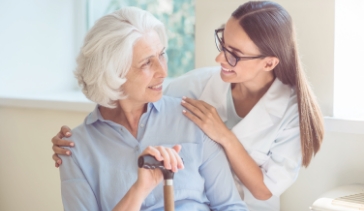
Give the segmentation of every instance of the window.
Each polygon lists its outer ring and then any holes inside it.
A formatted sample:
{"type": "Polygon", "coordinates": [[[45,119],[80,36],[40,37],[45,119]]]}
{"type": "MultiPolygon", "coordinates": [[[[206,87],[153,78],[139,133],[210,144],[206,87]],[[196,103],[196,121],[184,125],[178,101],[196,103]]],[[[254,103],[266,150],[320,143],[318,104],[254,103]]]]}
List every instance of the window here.
{"type": "Polygon", "coordinates": [[[194,41],[194,27],[195,21],[194,0],[161,0],[157,1],[143,0],[89,0],[87,3],[87,9],[88,13],[87,22],[88,28],[92,27],[92,26],[96,20],[104,15],[112,12],[125,6],[135,6],[148,11],[152,13],[156,18],[160,20],[165,24],[167,33],[169,39],[167,52],[168,58],[168,69],[169,77],[176,77],[190,70],[194,69],[195,66],[194,57],[195,46],[194,41]]]}
{"type": "Polygon", "coordinates": [[[335,57],[334,88],[334,117],[338,118],[360,120],[364,120],[364,67],[363,63],[364,59],[364,27],[363,23],[364,17],[364,0],[335,0],[335,57]]]}

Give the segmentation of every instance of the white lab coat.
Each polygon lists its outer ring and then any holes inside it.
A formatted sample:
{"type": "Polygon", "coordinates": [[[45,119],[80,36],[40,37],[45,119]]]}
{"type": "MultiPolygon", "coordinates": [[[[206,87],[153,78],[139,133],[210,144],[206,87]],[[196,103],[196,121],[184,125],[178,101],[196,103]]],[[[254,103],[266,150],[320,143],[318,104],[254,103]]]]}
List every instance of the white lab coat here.
{"type": "MultiPolygon", "coordinates": [[[[278,79],[275,80],[267,92],[241,121],[232,128],[233,132],[263,172],[264,178],[264,182],[273,195],[270,199],[263,201],[255,199],[247,188],[234,175],[237,188],[239,192],[251,211],[276,211],[280,210],[280,204],[279,197],[297,178],[301,164],[301,150],[300,139],[299,118],[296,93],[294,88],[284,84],[278,79]]],[[[189,72],[184,75],[173,80],[165,90],[165,94],[171,96],[180,97],[185,96],[205,101],[216,108],[223,122],[227,120],[227,94],[231,84],[223,82],[220,76],[220,67],[208,67],[194,70],[189,72]]]]}

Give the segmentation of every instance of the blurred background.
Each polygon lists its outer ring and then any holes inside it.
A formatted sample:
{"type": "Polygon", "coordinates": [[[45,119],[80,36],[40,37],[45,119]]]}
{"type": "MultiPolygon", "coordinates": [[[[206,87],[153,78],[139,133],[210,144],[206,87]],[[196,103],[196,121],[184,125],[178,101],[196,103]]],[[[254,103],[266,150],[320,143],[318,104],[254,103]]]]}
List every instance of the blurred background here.
{"type": "MultiPolygon", "coordinates": [[[[153,1],[141,0],[51,0],[0,0],[0,211],[28,210],[33,211],[63,210],[60,191],[59,173],[52,160],[51,139],[59,130],[62,125],[76,127],[95,106],[81,94],[72,72],[75,67],[75,59],[87,31],[99,17],[123,6],[132,5],[147,9],[165,23],[169,37],[169,76],[175,77],[196,67],[212,66],[217,65],[214,60],[217,53],[213,33],[229,18],[231,13],[246,0],[157,0],[153,1]]],[[[281,196],[281,211],[304,211],[324,192],[336,186],[355,183],[364,183],[364,105],[364,69],[361,63],[364,57],[364,31],[360,20],[364,20],[364,0],[275,0],[287,9],[293,18],[304,68],[325,116],[326,136],[321,150],[307,169],[302,169],[297,182],[281,196]]]]}

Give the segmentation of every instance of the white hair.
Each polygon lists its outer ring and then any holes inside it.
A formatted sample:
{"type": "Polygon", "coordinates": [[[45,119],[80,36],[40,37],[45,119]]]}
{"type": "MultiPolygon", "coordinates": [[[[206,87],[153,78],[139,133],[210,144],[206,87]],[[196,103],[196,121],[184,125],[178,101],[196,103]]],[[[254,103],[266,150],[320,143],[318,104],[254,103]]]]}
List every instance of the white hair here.
{"type": "Polygon", "coordinates": [[[155,30],[159,36],[162,43],[167,47],[167,37],[163,23],[158,20],[150,13],[135,7],[125,7],[99,19],[86,35],[83,45],[77,59],[77,67],[74,73],[83,92],[88,99],[100,105],[111,108],[115,108],[115,101],[126,98],[125,92],[124,94],[120,87],[126,82],[126,76],[131,66],[133,53],[133,47],[138,39],[151,30],[155,30]]]}

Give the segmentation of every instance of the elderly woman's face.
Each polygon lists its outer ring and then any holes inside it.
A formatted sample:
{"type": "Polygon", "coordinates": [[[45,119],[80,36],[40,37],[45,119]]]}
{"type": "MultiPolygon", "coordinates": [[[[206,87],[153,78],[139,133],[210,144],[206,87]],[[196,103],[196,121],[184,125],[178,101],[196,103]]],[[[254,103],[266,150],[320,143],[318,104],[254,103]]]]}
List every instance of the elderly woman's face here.
{"type": "Polygon", "coordinates": [[[165,55],[165,46],[161,41],[157,33],[153,30],[152,30],[139,39],[134,46],[133,53],[133,58],[131,68],[126,76],[127,82],[123,86],[124,92],[128,95],[128,99],[133,101],[142,103],[153,102],[158,101],[162,96],[162,86],[164,79],[167,75],[167,67],[165,55]]]}

